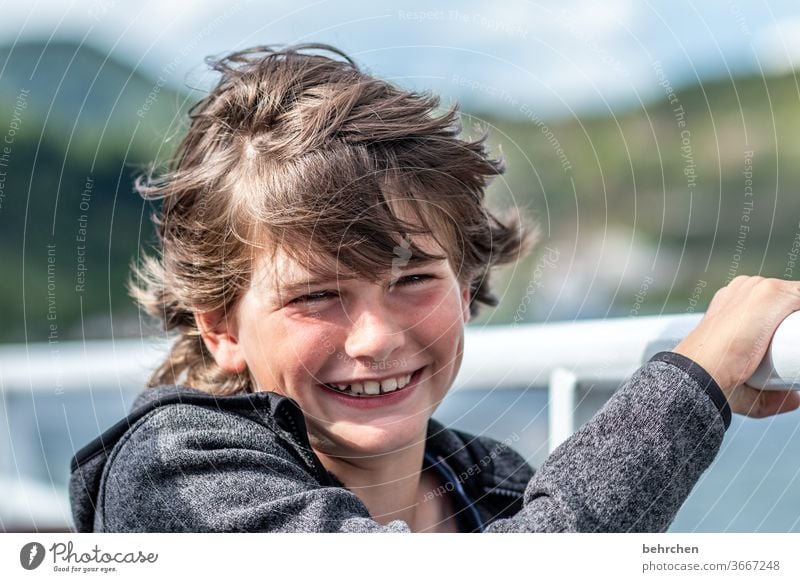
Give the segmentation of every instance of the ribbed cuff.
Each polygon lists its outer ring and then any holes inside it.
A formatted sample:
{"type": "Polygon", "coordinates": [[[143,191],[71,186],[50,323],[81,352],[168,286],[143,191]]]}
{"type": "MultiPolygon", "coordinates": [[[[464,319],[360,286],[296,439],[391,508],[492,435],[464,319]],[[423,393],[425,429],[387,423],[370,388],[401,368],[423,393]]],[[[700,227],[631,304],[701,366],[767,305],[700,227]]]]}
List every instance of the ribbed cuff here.
{"type": "Polygon", "coordinates": [[[713,377],[703,368],[691,359],[679,353],[668,351],[662,351],[653,356],[649,361],[660,361],[674,365],[684,371],[704,389],[716,406],[722,417],[726,431],[730,425],[732,413],[726,397],[713,377]]]}

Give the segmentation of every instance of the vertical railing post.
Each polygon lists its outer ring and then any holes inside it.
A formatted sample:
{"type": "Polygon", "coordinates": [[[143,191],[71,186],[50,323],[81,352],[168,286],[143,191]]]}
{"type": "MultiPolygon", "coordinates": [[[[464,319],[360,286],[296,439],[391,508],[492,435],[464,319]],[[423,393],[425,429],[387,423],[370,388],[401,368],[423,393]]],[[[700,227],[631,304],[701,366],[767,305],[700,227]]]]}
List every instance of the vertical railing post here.
{"type": "Polygon", "coordinates": [[[552,452],[558,445],[571,436],[574,431],[575,394],[577,387],[577,376],[571,371],[561,368],[556,368],[550,373],[548,387],[548,439],[549,451],[552,452]]]}

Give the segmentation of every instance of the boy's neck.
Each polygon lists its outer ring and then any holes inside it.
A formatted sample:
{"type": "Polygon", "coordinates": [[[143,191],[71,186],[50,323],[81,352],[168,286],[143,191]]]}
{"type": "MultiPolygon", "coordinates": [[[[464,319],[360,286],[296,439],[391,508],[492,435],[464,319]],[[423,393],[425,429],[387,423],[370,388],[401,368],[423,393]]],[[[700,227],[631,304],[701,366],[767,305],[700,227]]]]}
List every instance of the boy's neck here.
{"type": "Polygon", "coordinates": [[[316,452],[326,469],[331,472],[364,503],[373,519],[384,525],[394,520],[404,520],[413,531],[452,531],[452,520],[442,497],[431,494],[439,483],[431,471],[421,471],[426,440],[420,439],[418,443],[395,453],[360,459],[343,459],[316,452]]]}

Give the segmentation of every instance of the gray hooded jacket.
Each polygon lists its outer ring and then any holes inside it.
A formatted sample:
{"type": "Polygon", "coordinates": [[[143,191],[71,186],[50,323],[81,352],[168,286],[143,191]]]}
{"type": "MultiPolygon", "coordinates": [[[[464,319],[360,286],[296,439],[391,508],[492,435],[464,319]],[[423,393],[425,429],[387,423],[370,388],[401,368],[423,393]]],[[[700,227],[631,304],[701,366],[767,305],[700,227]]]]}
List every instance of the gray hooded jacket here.
{"type": "MultiPolygon", "coordinates": [[[[183,386],[149,388],[138,397],[130,415],[78,452],[73,459],[70,494],[76,530],[101,532],[248,531],[275,532],[409,532],[409,525],[399,519],[383,525],[373,520],[363,502],[323,466],[309,445],[303,414],[294,400],[269,391],[221,398],[183,386]]],[[[730,408],[715,381],[693,361],[672,352],[660,352],[638,370],[581,429],[559,446],[536,472],[505,443],[451,429],[429,420],[424,464],[435,466],[443,483],[437,494],[452,495],[460,530],[480,532],[664,532],[704,470],[716,456],[731,418],[730,408]]]]}

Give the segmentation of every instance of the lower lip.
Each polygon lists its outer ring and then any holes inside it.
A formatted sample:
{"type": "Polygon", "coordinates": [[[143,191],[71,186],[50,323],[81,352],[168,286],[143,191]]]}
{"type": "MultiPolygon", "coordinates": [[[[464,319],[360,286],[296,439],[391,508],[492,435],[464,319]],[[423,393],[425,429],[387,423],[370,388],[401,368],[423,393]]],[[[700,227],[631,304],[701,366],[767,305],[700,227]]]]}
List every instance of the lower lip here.
{"type": "Polygon", "coordinates": [[[386,394],[367,396],[352,396],[342,393],[336,392],[331,389],[324,386],[319,386],[322,390],[336,400],[348,406],[360,409],[371,409],[398,404],[411,396],[416,389],[425,368],[423,367],[418,370],[412,375],[409,383],[401,389],[386,394]]]}

